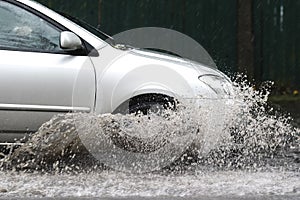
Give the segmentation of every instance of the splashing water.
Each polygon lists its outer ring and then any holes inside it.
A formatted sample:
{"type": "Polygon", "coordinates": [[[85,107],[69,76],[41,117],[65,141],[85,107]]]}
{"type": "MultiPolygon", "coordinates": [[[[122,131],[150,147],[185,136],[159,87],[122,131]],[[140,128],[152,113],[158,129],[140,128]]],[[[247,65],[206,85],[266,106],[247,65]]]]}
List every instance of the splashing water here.
{"type": "Polygon", "coordinates": [[[176,113],[167,109],[163,115],[151,114],[147,116],[105,114],[101,115],[87,114],[74,114],[58,115],[43,125],[35,135],[26,144],[4,159],[5,163],[20,169],[34,169],[58,167],[67,160],[74,167],[78,160],[83,160],[87,164],[95,163],[95,159],[104,160],[106,165],[112,159],[111,165],[120,170],[126,170],[128,164],[124,163],[124,159],[135,165],[150,165],[157,161],[156,165],[145,168],[151,171],[167,166],[174,162],[178,164],[186,158],[198,164],[230,169],[255,169],[267,167],[271,165],[275,167],[292,167],[287,165],[294,165],[293,170],[299,170],[299,130],[290,124],[291,118],[276,112],[266,104],[272,83],[267,83],[259,90],[254,90],[248,82],[244,80],[234,82],[236,96],[230,104],[217,100],[201,100],[202,107],[198,107],[195,102],[187,104],[183,107],[179,107],[176,113]],[[136,157],[136,152],[152,154],[145,157],[136,157]],[[129,158],[135,156],[135,161],[129,158]],[[122,149],[116,153],[115,149],[122,149]],[[129,155],[124,156],[128,150],[129,155]],[[140,162],[135,162],[138,160],[145,159],[140,162]],[[286,162],[288,158],[292,162],[286,162]]]}
{"type": "MultiPolygon", "coordinates": [[[[110,114],[97,115],[91,114],[74,114],[58,115],[52,118],[49,122],[45,123],[33,137],[29,141],[6,158],[4,164],[5,168],[27,169],[31,170],[44,169],[59,168],[67,162],[72,163],[72,167],[81,168],[80,166],[74,166],[77,160],[90,164],[100,162],[105,164],[109,167],[122,171],[141,172],[158,170],[169,165],[182,155],[192,143],[198,143],[198,146],[204,147],[203,140],[198,140],[198,138],[203,138],[206,132],[205,128],[201,123],[207,112],[195,115],[190,108],[178,106],[177,111],[167,110],[159,115],[152,113],[148,115],[124,115],[118,114],[114,115],[110,114]]],[[[198,151],[202,153],[211,149],[208,142],[205,148],[199,148],[198,151]]]]}
{"type": "MultiPolygon", "coordinates": [[[[255,170],[275,168],[294,170],[299,171],[300,167],[299,158],[300,160],[300,129],[291,125],[292,118],[281,113],[275,110],[267,104],[268,97],[272,83],[267,81],[260,90],[255,90],[246,80],[234,82],[236,92],[235,103],[234,108],[236,115],[231,118],[225,131],[229,132],[231,137],[225,139],[222,144],[203,160],[203,163],[224,169],[250,169],[255,170]]],[[[237,80],[244,78],[240,77],[237,80]]]]}
{"type": "Polygon", "coordinates": [[[299,172],[300,168],[300,129],[291,125],[292,118],[277,112],[266,103],[272,83],[266,83],[260,90],[256,90],[246,81],[240,79],[234,82],[236,96],[229,101],[217,100],[201,100],[201,106],[197,103],[193,102],[179,109],[176,113],[167,111],[164,115],[137,116],[133,115],[97,115],[75,114],[58,115],[43,125],[30,141],[1,161],[2,168],[0,182],[6,183],[0,187],[9,188],[13,184],[15,189],[7,189],[6,197],[25,196],[31,197],[82,196],[94,197],[103,196],[196,196],[200,194],[213,195],[245,195],[254,194],[265,195],[300,194],[299,172]],[[132,160],[132,153],[151,155],[139,163],[136,158],[132,160]],[[133,174],[134,169],[145,171],[156,171],[151,173],[133,174]],[[27,185],[22,182],[23,178],[31,180],[31,184],[27,185]],[[106,147],[116,147],[117,151],[107,151],[106,147]],[[126,150],[131,154],[120,156],[126,150]],[[110,167],[117,170],[126,172],[119,172],[109,169],[110,167]],[[44,182],[42,189],[37,186],[44,182]],[[27,170],[35,173],[23,173],[27,170]],[[108,163],[111,159],[115,162],[108,163]],[[41,180],[37,181],[37,175],[41,180]],[[134,162],[134,166],[129,165],[134,162]],[[103,155],[109,158],[105,159],[103,155]],[[65,190],[67,185],[69,189],[65,190]]]}

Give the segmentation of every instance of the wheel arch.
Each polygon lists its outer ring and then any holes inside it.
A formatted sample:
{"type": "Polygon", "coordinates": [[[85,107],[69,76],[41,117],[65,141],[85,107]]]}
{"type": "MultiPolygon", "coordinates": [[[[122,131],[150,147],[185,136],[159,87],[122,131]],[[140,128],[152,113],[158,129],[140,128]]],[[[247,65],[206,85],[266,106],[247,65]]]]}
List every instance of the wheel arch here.
{"type": "Polygon", "coordinates": [[[112,113],[121,105],[125,102],[139,95],[148,95],[157,94],[164,95],[178,99],[186,96],[190,96],[193,92],[190,82],[184,74],[185,70],[181,75],[181,70],[177,70],[177,68],[166,64],[166,63],[153,64],[151,63],[142,65],[141,63],[126,63],[126,67],[121,68],[118,61],[104,72],[100,78],[98,84],[96,105],[95,112],[98,113],[112,113]]]}
{"type": "Polygon", "coordinates": [[[113,113],[128,113],[130,107],[137,104],[147,102],[153,102],[170,103],[175,106],[175,102],[177,101],[177,98],[174,96],[168,94],[162,93],[143,93],[132,97],[123,102],[114,109],[113,113]]]}

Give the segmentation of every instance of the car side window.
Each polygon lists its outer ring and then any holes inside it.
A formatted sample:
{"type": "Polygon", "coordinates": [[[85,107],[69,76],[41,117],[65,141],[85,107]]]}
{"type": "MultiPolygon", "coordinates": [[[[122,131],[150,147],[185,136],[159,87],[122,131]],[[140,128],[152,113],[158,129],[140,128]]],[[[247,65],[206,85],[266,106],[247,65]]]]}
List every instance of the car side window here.
{"type": "Polygon", "coordinates": [[[60,39],[60,30],[41,18],[26,10],[10,3],[2,1],[0,1],[0,49],[13,50],[29,51],[38,52],[43,52],[58,53],[63,51],[60,47],[59,41],[60,39]]]}

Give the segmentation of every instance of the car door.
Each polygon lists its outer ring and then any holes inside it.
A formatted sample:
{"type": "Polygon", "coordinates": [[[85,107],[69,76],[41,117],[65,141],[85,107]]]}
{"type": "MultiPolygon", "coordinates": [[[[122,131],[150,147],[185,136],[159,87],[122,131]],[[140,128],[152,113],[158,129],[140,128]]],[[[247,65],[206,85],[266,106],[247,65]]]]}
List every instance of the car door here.
{"type": "Polygon", "coordinates": [[[63,26],[56,24],[40,13],[35,12],[24,6],[20,6],[11,2],[0,0],[0,134],[0,142],[11,142],[14,138],[18,138],[29,132],[37,130],[42,123],[48,120],[56,113],[63,113],[76,111],[85,112],[91,111],[94,105],[95,89],[95,78],[93,66],[91,61],[83,49],[79,52],[68,52],[60,48],[60,35],[63,30],[63,26]]]}

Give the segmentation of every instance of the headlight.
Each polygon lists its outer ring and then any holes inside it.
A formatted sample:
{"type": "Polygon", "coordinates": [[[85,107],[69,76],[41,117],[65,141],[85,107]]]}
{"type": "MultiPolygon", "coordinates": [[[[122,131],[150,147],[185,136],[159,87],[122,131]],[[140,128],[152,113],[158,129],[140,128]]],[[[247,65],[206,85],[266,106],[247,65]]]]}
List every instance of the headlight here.
{"type": "Polygon", "coordinates": [[[233,95],[233,91],[232,84],[227,80],[223,77],[215,75],[202,75],[198,77],[200,81],[201,81],[211,88],[216,94],[221,95],[233,95]]]}

